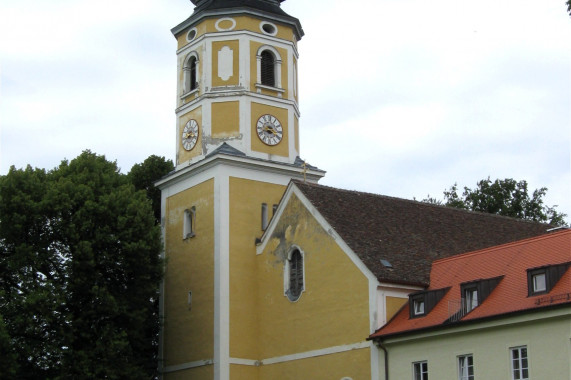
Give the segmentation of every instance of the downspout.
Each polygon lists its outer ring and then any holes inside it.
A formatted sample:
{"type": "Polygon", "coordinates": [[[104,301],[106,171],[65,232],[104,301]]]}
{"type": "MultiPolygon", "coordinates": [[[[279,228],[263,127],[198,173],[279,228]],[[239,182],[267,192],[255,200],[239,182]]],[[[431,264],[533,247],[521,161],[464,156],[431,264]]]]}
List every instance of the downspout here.
{"type": "Polygon", "coordinates": [[[382,349],[384,353],[384,362],[385,376],[384,380],[389,380],[389,371],[388,352],[387,348],[383,345],[381,340],[379,339],[377,342],[378,347],[382,349]]]}

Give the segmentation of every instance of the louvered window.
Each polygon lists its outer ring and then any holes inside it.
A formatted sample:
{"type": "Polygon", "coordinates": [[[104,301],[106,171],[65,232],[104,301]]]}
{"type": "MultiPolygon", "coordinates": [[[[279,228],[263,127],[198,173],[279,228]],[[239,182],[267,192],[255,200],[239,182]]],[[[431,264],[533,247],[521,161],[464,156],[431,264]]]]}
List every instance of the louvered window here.
{"type": "Polygon", "coordinates": [[[190,75],[189,74],[190,79],[189,88],[191,91],[197,88],[197,60],[195,57],[191,57],[189,61],[189,65],[190,75]]]}
{"type": "Polygon", "coordinates": [[[183,91],[183,95],[191,92],[198,88],[198,54],[195,52],[191,52],[185,60],[183,68],[184,82],[183,91]]]}
{"type": "Polygon", "coordinates": [[[264,85],[275,87],[275,59],[272,53],[266,50],[261,53],[261,84],[264,85]]]}
{"type": "Polygon", "coordinates": [[[289,261],[289,288],[287,292],[288,298],[293,301],[297,300],[300,296],[304,286],[303,281],[304,277],[303,272],[303,257],[301,253],[297,248],[291,254],[289,261]]]}

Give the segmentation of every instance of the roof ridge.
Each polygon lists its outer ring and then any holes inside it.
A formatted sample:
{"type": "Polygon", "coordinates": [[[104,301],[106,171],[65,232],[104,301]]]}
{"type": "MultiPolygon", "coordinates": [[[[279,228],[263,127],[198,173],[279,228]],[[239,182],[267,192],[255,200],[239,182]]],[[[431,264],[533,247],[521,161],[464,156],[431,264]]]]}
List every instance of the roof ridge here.
{"type": "Polygon", "coordinates": [[[547,239],[551,239],[556,237],[559,235],[571,234],[571,229],[566,229],[566,230],[549,233],[507,243],[491,247],[463,253],[458,254],[444,258],[435,260],[433,261],[433,265],[456,260],[460,260],[467,257],[480,255],[486,253],[492,252],[522,245],[547,239]]]}
{"type": "Polygon", "coordinates": [[[320,187],[326,189],[348,193],[369,195],[381,198],[398,200],[407,202],[425,207],[435,208],[440,209],[451,210],[454,212],[459,212],[468,213],[476,215],[481,215],[488,217],[497,218],[531,224],[544,224],[547,228],[548,224],[540,222],[513,217],[489,213],[464,209],[419,201],[415,199],[400,198],[400,197],[357,190],[353,190],[314,183],[309,183],[298,180],[292,180],[293,182],[314,187],[320,187]]]}

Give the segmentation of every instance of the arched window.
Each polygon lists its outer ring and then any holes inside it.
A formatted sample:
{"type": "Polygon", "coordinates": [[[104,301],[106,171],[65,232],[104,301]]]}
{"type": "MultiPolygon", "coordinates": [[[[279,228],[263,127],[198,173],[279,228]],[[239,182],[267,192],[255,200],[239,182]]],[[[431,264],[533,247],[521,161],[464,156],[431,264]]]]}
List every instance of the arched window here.
{"type": "Polygon", "coordinates": [[[275,87],[275,58],[271,52],[266,50],[261,53],[261,84],[268,86],[275,87]]]}
{"type": "Polygon", "coordinates": [[[195,52],[191,52],[187,58],[183,67],[184,79],[184,93],[188,93],[198,88],[198,56],[195,52]]]}
{"type": "MultiPolygon", "coordinates": [[[[256,86],[260,86],[271,87],[280,94],[284,92],[285,90],[281,88],[282,84],[281,79],[282,72],[281,67],[282,62],[281,57],[277,49],[269,45],[263,45],[258,49],[256,58],[257,60],[257,77],[256,86]]],[[[261,90],[258,87],[258,92],[261,90]]]]}
{"type": "Polygon", "coordinates": [[[196,65],[197,61],[196,57],[192,57],[189,61],[190,77],[190,82],[189,86],[190,90],[194,90],[197,86],[197,76],[196,78],[197,69],[196,65]]]}
{"type": "Polygon", "coordinates": [[[305,288],[304,279],[304,257],[302,252],[298,248],[294,248],[290,253],[287,260],[285,274],[286,289],[285,293],[290,301],[294,301],[298,300],[302,292],[305,288]]]}
{"type": "Polygon", "coordinates": [[[183,239],[185,239],[190,238],[195,236],[196,220],[196,210],[195,206],[192,206],[191,208],[184,211],[183,230],[183,239]]]}

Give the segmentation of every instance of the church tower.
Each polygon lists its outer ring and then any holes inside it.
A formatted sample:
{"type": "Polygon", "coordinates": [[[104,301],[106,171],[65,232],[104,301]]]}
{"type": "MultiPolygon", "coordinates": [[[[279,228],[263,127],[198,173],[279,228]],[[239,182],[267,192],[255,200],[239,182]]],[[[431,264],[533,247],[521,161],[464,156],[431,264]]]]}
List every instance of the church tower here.
{"type": "Polygon", "coordinates": [[[291,178],[316,183],[325,173],[299,159],[299,119],[297,69],[297,43],[304,34],[299,21],[282,10],[280,4],[283,0],[191,0],[195,7],[191,16],[172,30],[177,42],[176,170],[156,184],[162,191],[162,222],[166,264],[160,304],[163,324],[160,340],[161,371],[164,379],[256,379],[257,373],[257,283],[256,241],[263,233],[291,178]]]}

